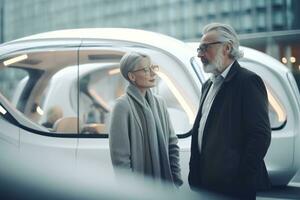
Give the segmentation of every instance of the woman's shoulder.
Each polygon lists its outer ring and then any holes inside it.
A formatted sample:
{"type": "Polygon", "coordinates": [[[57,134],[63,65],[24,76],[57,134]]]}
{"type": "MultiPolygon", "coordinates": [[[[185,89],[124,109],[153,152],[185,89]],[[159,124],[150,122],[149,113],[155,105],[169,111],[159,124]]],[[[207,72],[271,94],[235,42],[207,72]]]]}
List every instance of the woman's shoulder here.
{"type": "Polygon", "coordinates": [[[120,96],[120,97],[116,99],[114,107],[114,110],[121,110],[123,111],[128,110],[129,106],[129,104],[127,95],[124,95],[120,96]]]}

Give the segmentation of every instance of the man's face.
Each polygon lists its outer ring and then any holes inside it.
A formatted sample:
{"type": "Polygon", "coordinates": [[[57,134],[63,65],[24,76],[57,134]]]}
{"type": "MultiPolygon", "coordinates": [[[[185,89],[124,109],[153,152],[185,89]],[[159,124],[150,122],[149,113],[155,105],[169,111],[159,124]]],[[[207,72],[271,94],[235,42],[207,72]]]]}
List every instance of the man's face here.
{"type": "Polygon", "coordinates": [[[203,68],[206,73],[220,74],[224,69],[224,59],[223,42],[220,41],[218,35],[215,31],[211,31],[204,35],[201,39],[200,44],[198,50],[198,56],[201,60],[203,64],[203,68]]]}

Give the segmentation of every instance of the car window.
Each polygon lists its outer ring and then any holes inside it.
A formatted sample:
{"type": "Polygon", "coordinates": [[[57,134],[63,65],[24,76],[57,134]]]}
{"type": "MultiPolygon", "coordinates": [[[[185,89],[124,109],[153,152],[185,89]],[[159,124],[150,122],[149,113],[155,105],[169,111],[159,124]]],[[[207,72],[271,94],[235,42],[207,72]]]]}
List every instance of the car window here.
{"type": "Polygon", "coordinates": [[[26,82],[24,82],[28,76],[28,72],[25,70],[17,68],[10,67],[3,64],[3,62],[1,63],[0,74],[0,91],[4,97],[5,96],[9,101],[11,101],[16,98],[17,94],[18,96],[21,91],[21,88],[17,86],[21,83],[19,82],[23,82],[23,85],[26,85],[26,82]]]}
{"type": "Polygon", "coordinates": [[[1,84],[0,88],[1,92],[13,105],[16,109],[22,113],[31,121],[48,129],[50,133],[78,133],[78,115],[76,109],[70,112],[70,102],[68,83],[67,78],[76,81],[78,68],[77,61],[77,53],[76,49],[51,48],[41,50],[37,49],[26,51],[15,52],[7,55],[1,58],[0,67],[1,84]]]}
{"type": "Polygon", "coordinates": [[[124,94],[128,83],[121,75],[119,69],[119,62],[123,54],[128,51],[138,51],[149,55],[154,63],[160,65],[160,70],[158,73],[158,79],[156,87],[152,88],[153,92],[161,96],[165,100],[170,117],[176,133],[179,135],[188,131],[191,127],[198,107],[199,93],[195,88],[195,84],[189,74],[184,68],[175,58],[171,58],[165,54],[159,51],[135,46],[134,48],[130,47],[123,48],[103,47],[82,47],[80,50],[79,85],[79,117],[83,122],[83,129],[80,131],[84,134],[108,134],[110,115],[112,109],[117,98],[124,94]]]}
{"type": "Polygon", "coordinates": [[[88,48],[82,48],[79,57],[80,67],[78,68],[77,48],[54,48],[34,49],[6,54],[4,57],[0,58],[1,64],[0,68],[1,74],[5,74],[6,79],[1,79],[1,93],[30,121],[42,127],[46,127],[50,134],[74,134],[78,133],[87,134],[96,134],[107,135],[110,117],[110,112],[114,105],[116,99],[125,93],[127,83],[120,74],[119,69],[119,62],[123,54],[129,51],[139,51],[149,55],[155,64],[160,65],[157,86],[153,88],[153,92],[163,97],[166,102],[171,121],[178,136],[188,131],[191,127],[197,111],[199,99],[199,92],[196,88],[195,84],[187,71],[180,62],[163,52],[142,47],[126,47],[121,50],[119,46],[111,48],[106,47],[88,48]],[[11,62],[6,66],[7,61],[11,62]]]}
{"type": "Polygon", "coordinates": [[[273,129],[281,129],[286,122],[287,118],[287,113],[285,108],[282,102],[278,96],[275,92],[273,88],[267,80],[264,80],[267,90],[269,103],[269,117],[272,130],[273,129]]]}
{"type": "Polygon", "coordinates": [[[283,128],[283,127],[286,123],[287,118],[286,103],[289,101],[285,99],[287,95],[286,96],[285,90],[282,88],[285,84],[280,82],[276,75],[277,72],[275,72],[269,71],[267,67],[265,67],[259,63],[254,62],[250,61],[249,61],[244,60],[240,61],[241,67],[242,66],[258,74],[263,80],[265,84],[267,91],[269,103],[269,116],[271,127],[273,130],[277,130],[283,128]]]}

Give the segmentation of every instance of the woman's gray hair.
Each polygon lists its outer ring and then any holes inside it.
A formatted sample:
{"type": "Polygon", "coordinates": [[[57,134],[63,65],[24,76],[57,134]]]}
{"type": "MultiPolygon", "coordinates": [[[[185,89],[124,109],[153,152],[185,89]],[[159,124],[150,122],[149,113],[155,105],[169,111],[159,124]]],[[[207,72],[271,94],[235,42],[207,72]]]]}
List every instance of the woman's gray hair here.
{"type": "Polygon", "coordinates": [[[134,70],[136,66],[141,60],[145,58],[149,58],[150,59],[147,55],[136,52],[126,52],[128,53],[124,54],[120,61],[120,70],[123,77],[129,81],[131,80],[128,77],[128,73],[134,70]]]}
{"type": "Polygon", "coordinates": [[[233,28],[230,25],[218,23],[210,23],[203,28],[202,33],[203,35],[211,31],[215,31],[219,34],[220,40],[221,41],[225,42],[229,42],[232,46],[230,54],[229,53],[230,58],[234,59],[238,59],[243,57],[243,53],[239,48],[239,40],[237,34],[233,28]]]}

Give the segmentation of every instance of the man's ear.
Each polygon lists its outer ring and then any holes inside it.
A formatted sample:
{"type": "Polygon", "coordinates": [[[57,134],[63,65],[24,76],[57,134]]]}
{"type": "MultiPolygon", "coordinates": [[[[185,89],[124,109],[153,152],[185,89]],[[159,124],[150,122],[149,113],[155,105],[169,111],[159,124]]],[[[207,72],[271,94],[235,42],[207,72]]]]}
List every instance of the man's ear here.
{"type": "Polygon", "coordinates": [[[232,48],[231,44],[227,44],[226,47],[226,51],[229,55],[230,53],[232,49],[232,48]]]}
{"type": "Polygon", "coordinates": [[[128,71],[128,75],[127,73],[129,79],[131,82],[135,82],[135,75],[133,73],[129,72],[128,71]]]}
{"type": "Polygon", "coordinates": [[[229,55],[231,51],[231,45],[229,44],[225,44],[223,47],[223,55],[229,55]]]}

